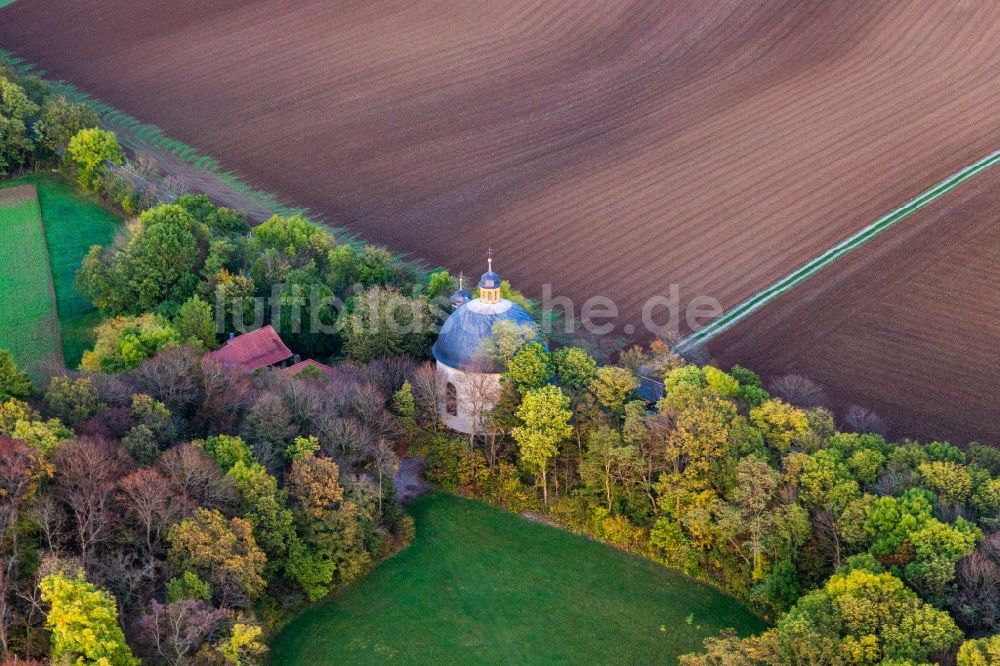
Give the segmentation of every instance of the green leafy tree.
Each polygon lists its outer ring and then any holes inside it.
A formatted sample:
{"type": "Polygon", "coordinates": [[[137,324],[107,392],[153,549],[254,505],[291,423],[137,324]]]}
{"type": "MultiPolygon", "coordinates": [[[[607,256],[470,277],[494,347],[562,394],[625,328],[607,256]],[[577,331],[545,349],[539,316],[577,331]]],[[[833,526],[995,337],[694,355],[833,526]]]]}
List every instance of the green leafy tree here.
{"type": "Polygon", "coordinates": [[[210,582],[220,601],[226,605],[245,605],[257,598],[264,589],[266,582],[262,575],[267,559],[265,554],[256,543],[250,523],[238,517],[227,520],[220,512],[198,507],[191,517],[174,524],[168,531],[167,538],[170,545],[169,560],[177,571],[192,571],[202,579],[210,582]]]}
{"type": "Polygon", "coordinates": [[[213,307],[196,295],[184,302],[173,321],[173,326],[177,331],[182,342],[193,344],[206,351],[214,348],[216,344],[216,325],[213,307]]]}
{"type": "Polygon", "coordinates": [[[194,294],[198,284],[198,275],[207,255],[208,243],[208,230],[180,205],[161,205],[144,212],[121,249],[93,247],[85,258],[77,277],[77,287],[102,311],[116,315],[157,311],[162,314],[174,315],[183,303],[194,294]]]}
{"type": "Polygon", "coordinates": [[[874,483],[884,467],[886,458],[881,452],[871,449],[861,449],[853,453],[847,461],[848,466],[858,481],[865,484],[874,483]]]}
{"type": "Polygon", "coordinates": [[[0,73],[0,175],[7,174],[26,163],[35,146],[30,133],[31,122],[38,111],[38,106],[31,101],[23,88],[0,73]]]}
{"type": "Polygon", "coordinates": [[[54,376],[50,381],[45,393],[45,402],[50,414],[66,423],[77,424],[91,417],[101,405],[97,389],[90,377],[83,376],[74,379],[64,376],[54,376]]]}
{"type": "Polygon", "coordinates": [[[607,512],[613,511],[615,499],[624,485],[635,485],[640,479],[641,463],[638,450],[635,446],[623,445],[621,437],[617,431],[609,428],[602,428],[593,432],[589,439],[587,450],[580,465],[580,476],[585,486],[596,490],[596,494],[603,496],[607,512]]]}
{"type": "Polygon", "coordinates": [[[522,393],[526,391],[541,387],[549,382],[553,375],[553,370],[549,354],[539,342],[530,342],[520,349],[510,361],[503,379],[514,384],[522,393]]]}
{"type": "Polygon", "coordinates": [[[702,369],[706,383],[718,396],[729,399],[736,399],[740,394],[740,385],[738,380],[721,370],[712,366],[707,366],[702,369]]]}
{"type": "Polygon", "coordinates": [[[789,451],[794,440],[806,434],[809,426],[807,416],[803,410],[787,404],[778,399],[772,399],[750,410],[749,416],[750,420],[764,435],[766,441],[773,450],[779,453],[785,453],[789,451]]]}
{"type": "Polygon", "coordinates": [[[227,435],[212,436],[199,443],[200,448],[220,466],[224,471],[228,472],[238,463],[248,466],[254,463],[253,454],[249,446],[239,437],[227,435]]]}
{"type": "Polygon", "coordinates": [[[501,370],[505,370],[510,362],[523,347],[530,342],[536,341],[538,334],[537,329],[533,326],[521,324],[510,320],[502,319],[493,324],[492,335],[483,342],[483,349],[478,350],[483,357],[493,360],[500,366],[501,370]]]}
{"type": "Polygon", "coordinates": [[[623,416],[625,403],[631,398],[634,392],[639,385],[639,381],[632,372],[624,368],[613,366],[606,366],[599,369],[595,374],[588,387],[598,401],[602,405],[617,417],[623,416]]]}
{"type": "Polygon", "coordinates": [[[455,286],[455,281],[448,271],[441,270],[431,273],[424,291],[427,298],[432,300],[436,299],[449,297],[455,286]]]}
{"type": "Polygon", "coordinates": [[[423,299],[409,299],[396,289],[388,287],[371,287],[353,300],[351,309],[346,318],[341,332],[344,339],[344,349],[351,359],[360,363],[366,363],[377,358],[393,356],[405,353],[421,358],[426,357],[429,351],[432,331],[428,302],[423,299]]]}
{"type": "Polygon", "coordinates": [[[578,395],[585,391],[597,373],[597,363],[593,357],[583,349],[576,347],[562,347],[552,354],[552,359],[556,376],[561,387],[572,395],[578,395]]]}
{"type": "Polygon", "coordinates": [[[320,441],[314,436],[296,437],[286,450],[286,455],[287,459],[294,462],[315,455],[320,449],[320,441]]]}
{"type": "Polygon", "coordinates": [[[29,396],[33,390],[29,377],[18,368],[10,352],[4,349],[0,349],[0,402],[4,402],[12,398],[23,398],[29,396]]]}
{"type": "Polygon", "coordinates": [[[392,403],[393,411],[397,416],[408,440],[412,437],[416,429],[416,402],[411,384],[408,380],[403,383],[400,389],[394,393],[392,403]]]}
{"type": "Polygon", "coordinates": [[[35,124],[35,133],[40,136],[41,143],[45,150],[54,155],[66,151],[72,138],[84,129],[96,128],[99,122],[99,118],[96,112],[87,104],[79,102],[71,102],[61,95],[48,98],[43,102],[38,120],[35,124]]]}
{"type": "Polygon", "coordinates": [[[962,632],[947,614],[922,601],[897,578],[887,573],[876,573],[863,569],[856,569],[848,573],[833,575],[823,588],[807,594],[770,630],[761,636],[740,640],[731,635],[705,642],[710,654],[685,656],[681,660],[682,666],[705,666],[718,665],[761,666],[801,664],[895,666],[927,664],[932,654],[946,651],[961,640],[962,632]]]}
{"type": "Polygon", "coordinates": [[[876,502],[864,526],[872,540],[871,553],[877,557],[886,556],[898,551],[911,534],[921,529],[933,519],[933,505],[926,490],[914,489],[897,498],[891,497],[880,497],[876,502]]]}
{"type": "Polygon", "coordinates": [[[337,582],[347,582],[356,578],[371,565],[370,555],[365,551],[362,532],[359,521],[359,507],[345,496],[345,492],[339,481],[339,467],[330,459],[317,456],[307,456],[293,462],[288,477],[288,490],[298,529],[303,539],[324,561],[328,562],[337,582]]]}
{"type": "Polygon", "coordinates": [[[922,478],[924,486],[937,494],[944,501],[953,505],[962,505],[969,497],[972,490],[972,479],[968,469],[963,465],[956,462],[946,461],[931,461],[919,465],[918,470],[922,478]]]}
{"type": "Polygon", "coordinates": [[[46,576],[39,584],[42,600],[51,606],[45,621],[51,634],[53,659],[57,663],[91,664],[107,666],[138,666],[139,660],[134,657],[125,640],[123,632],[118,623],[117,608],[114,597],[107,592],[97,588],[80,575],[72,579],[60,573],[46,576]]]}
{"type": "Polygon", "coordinates": [[[953,524],[947,524],[934,519],[929,520],[923,528],[910,533],[907,537],[915,552],[915,560],[907,565],[904,571],[905,579],[927,595],[940,598],[956,575],[956,565],[959,560],[971,554],[982,533],[976,526],[959,517],[953,524]]]}
{"type": "Polygon", "coordinates": [[[828,510],[838,515],[848,503],[860,496],[860,488],[839,452],[831,449],[825,449],[809,456],[798,454],[792,454],[798,468],[797,481],[803,503],[813,511],[828,510]]]}
{"type": "Polygon", "coordinates": [[[979,522],[988,527],[995,527],[1000,525],[1000,479],[992,478],[980,484],[971,500],[971,504],[979,514],[979,522]]]}
{"type": "Polygon", "coordinates": [[[995,635],[987,638],[968,640],[963,643],[957,655],[957,666],[993,666],[1000,663],[1000,635],[995,635]]]}
{"type": "Polygon", "coordinates": [[[934,461],[958,463],[959,464],[965,463],[966,459],[965,453],[957,447],[949,443],[937,441],[927,444],[923,447],[927,454],[929,460],[934,461]]]}
{"type": "Polygon", "coordinates": [[[558,445],[572,435],[572,428],[569,423],[572,413],[569,409],[569,398],[557,387],[549,385],[529,391],[525,394],[517,411],[517,416],[523,425],[513,428],[512,435],[519,446],[520,458],[525,465],[540,474],[543,492],[543,502],[548,505],[547,484],[547,476],[549,461],[558,454],[558,445]]]}
{"type": "Polygon", "coordinates": [[[168,580],[166,584],[166,601],[168,605],[183,599],[210,601],[212,596],[211,585],[200,578],[196,573],[189,571],[184,571],[181,576],[168,580]]]}
{"type": "Polygon", "coordinates": [[[70,161],[76,166],[78,175],[77,180],[84,189],[95,191],[100,185],[106,162],[120,165],[124,163],[125,157],[114,133],[96,128],[87,128],[79,131],[70,139],[67,149],[67,155],[70,161]]]}
{"type": "Polygon", "coordinates": [[[81,369],[96,372],[120,372],[136,367],[144,360],[153,356],[164,348],[179,344],[180,338],[176,331],[164,318],[149,314],[136,317],[118,317],[106,320],[95,328],[96,341],[94,349],[85,351],[81,363],[81,369]]]}

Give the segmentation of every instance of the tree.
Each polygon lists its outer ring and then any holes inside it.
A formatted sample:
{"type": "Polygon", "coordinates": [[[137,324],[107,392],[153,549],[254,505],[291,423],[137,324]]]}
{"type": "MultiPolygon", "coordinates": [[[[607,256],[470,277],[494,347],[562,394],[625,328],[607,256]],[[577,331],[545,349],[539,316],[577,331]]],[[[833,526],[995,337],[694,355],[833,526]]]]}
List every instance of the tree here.
{"type": "Polygon", "coordinates": [[[54,155],[59,154],[66,150],[72,138],[82,130],[97,127],[99,122],[98,114],[86,104],[81,102],[70,102],[62,95],[47,98],[43,103],[39,117],[34,129],[41,139],[41,143],[45,150],[54,155]]]}
{"type": "Polygon", "coordinates": [[[735,538],[744,532],[748,535],[747,544],[750,551],[752,576],[755,581],[763,580],[765,573],[765,541],[775,525],[776,513],[771,506],[781,482],[779,473],[767,464],[746,456],[739,462],[732,494],[733,505],[737,508],[739,518],[733,526],[735,530],[729,533],[735,538]]]}
{"type": "Polygon", "coordinates": [[[807,433],[809,424],[805,412],[777,399],[772,399],[750,410],[749,416],[751,421],[763,434],[769,446],[777,453],[785,453],[789,451],[793,441],[807,433]]]}
{"type": "Polygon", "coordinates": [[[298,527],[303,539],[322,556],[334,564],[336,581],[345,582],[352,580],[365,570],[370,563],[370,558],[364,549],[358,522],[358,506],[345,498],[344,490],[339,483],[339,468],[331,459],[315,456],[306,456],[293,462],[288,478],[288,491],[298,527]]]}
{"type": "Polygon", "coordinates": [[[239,437],[227,435],[217,435],[206,439],[200,443],[200,448],[211,458],[216,462],[221,469],[227,472],[238,463],[248,466],[254,462],[253,454],[249,446],[239,437]]]}
{"type": "Polygon", "coordinates": [[[53,459],[56,471],[54,486],[56,497],[62,502],[72,519],[73,531],[81,558],[86,563],[94,548],[112,537],[119,514],[115,501],[117,485],[128,463],[120,448],[106,441],[91,439],[81,439],[61,447],[53,459]]]}
{"type": "Polygon", "coordinates": [[[350,311],[344,313],[344,325],[342,329],[345,352],[353,360],[362,364],[378,358],[394,356],[404,352],[418,358],[425,358],[429,350],[432,329],[428,303],[425,299],[409,299],[393,287],[372,286],[352,300],[350,311]]]}
{"type": "Polygon", "coordinates": [[[598,486],[604,496],[607,511],[612,512],[616,488],[621,484],[634,485],[638,480],[641,464],[637,447],[622,444],[621,437],[615,429],[602,428],[591,433],[586,453],[580,467],[580,475],[585,484],[598,486]]]}
{"type": "Polygon", "coordinates": [[[78,168],[78,183],[85,189],[94,191],[98,189],[104,169],[105,162],[121,165],[125,160],[124,155],[114,133],[96,128],[87,128],[79,131],[70,139],[67,149],[67,155],[69,159],[78,168]]]}
{"type": "Polygon", "coordinates": [[[491,331],[492,335],[483,342],[483,349],[479,350],[483,357],[496,363],[504,371],[510,362],[527,343],[534,341],[538,336],[538,332],[535,326],[521,324],[507,319],[502,319],[495,322],[491,331]]]}
{"type": "Polygon", "coordinates": [[[77,278],[78,288],[102,311],[115,315],[156,311],[165,315],[174,315],[183,303],[193,295],[198,285],[198,275],[204,263],[208,247],[208,228],[180,206],[163,204],[144,212],[139,218],[139,224],[132,227],[123,247],[93,248],[85,258],[77,278]]]}
{"type": "Polygon", "coordinates": [[[400,388],[393,394],[392,407],[393,411],[398,418],[407,438],[407,443],[412,436],[416,428],[416,402],[412,384],[407,379],[400,388]]]}
{"type": "Polygon", "coordinates": [[[871,449],[861,449],[853,453],[847,460],[847,464],[850,469],[859,482],[866,484],[874,483],[883,469],[885,462],[885,456],[881,452],[871,449]]]}
{"type": "Polygon", "coordinates": [[[45,623],[52,635],[52,656],[56,662],[70,662],[78,664],[103,664],[109,666],[138,666],[139,660],[134,657],[126,642],[121,628],[118,624],[116,602],[109,593],[98,589],[81,575],[71,579],[61,573],[46,576],[39,584],[43,601],[51,606],[45,623]]]}
{"type": "Polygon", "coordinates": [[[776,627],[759,637],[741,640],[731,636],[705,642],[711,655],[683,657],[681,663],[685,666],[706,666],[722,664],[736,666],[770,666],[776,664],[826,664],[833,666],[844,664],[922,664],[928,662],[932,654],[947,650],[961,640],[963,634],[947,614],[922,601],[897,578],[887,573],[876,573],[863,569],[856,569],[845,574],[836,574],[821,588],[802,597],[776,627]]]}
{"type": "Polygon", "coordinates": [[[1000,663],[1000,634],[988,638],[968,640],[963,643],[957,655],[957,666],[989,666],[1000,663]]]}
{"type": "Polygon", "coordinates": [[[290,461],[296,461],[314,455],[320,450],[321,446],[319,440],[314,436],[307,437],[296,437],[286,450],[286,458],[290,461]]]}
{"type": "Polygon", "coordinates": [[[176,331],[165,319],[152,314],[147,314],[136,317],[118,317],[106,320],[95,328],[96,343],[93,349],[84,352],[81,364],[82,369],[94,372],[120,372],[134,368],[163,349],[179,344],[180,339],[176,331]]]}
{"type": "Polygon", "coordinates": [[[597,362],[583,349],[576,347],[562,347],[552,354],[552,360],[557,379],[561,387],[572,395],[578,395],[587,389],[597,371],[597,362]]]}
{"type": "Polygon", "coordinates": [[[232,622],[233,612],[227,609],[214,609],[202,600],[182,599],[165,605],[155,600],[151,603],[149,611],[138,620],[138,640],[145,648],[145,655],[156,662],[175,666],[198,663],[200,651],[206,646],[223,639],[226,630],[232,622]]]}
{"type": "Polygon", "coordinates": [[[77,424],[91,417],[96,412],[100,405],[98,391],[90,377],[79,377],[74,379],[64,376],[53,376],[45,393],[45,402],[50,413],[64,422],[71,424],[77,424]]]}
{"type": "Polygon", "coordinates": [[[923,485],[937,494],[944,501],[955,506],[962,505],[970,496],[972,489],[972,480],[968,468],[956,462],[944,461],[931,461],[919,465],[918,470],[923,480],[923,485]]]}
{"type": "Polygon", "coordinates": [[[241,431],[246,441],[251,444],[256,460],[272,474],[279,474],[284,465],[286,448],[297,434],[297,429],[292,422],[291,414],[280,396],[270,391],[259,396],[247,413],[241,431]]]}
{"type": "Polygon", "coordinates": [[[169,560],[178,571],[192,571],[211,583],[223,605],[245,605],[257,598],[264,589],[266,582],[262,576],[267,559],[254,538],[250,523],[238,517],[228,520],[216,510],[197,508],[191,517],[174,524],[167,533],[167,539],[170,545],[169,560]]]}
{"type": "Polygon", "coordinates": [[[588,386],[590,390],[601,404],[618,418],[623,414],[625,404],[639,385],[639,381],[632,372],[626,369],[613,366],[605,366],[598,370],[588,386]]]}
{"type": "Polygon", "coordinates": [[[125,476],[120,482],[121,491],[119,498],[126,510],[128,515],[138,526],[146,553],[151,557],[157,553],[164,533],[185,511],[182,500],[177,496],[169,480],[159,472],[153,469],[143,468],[125,476]]]}
{"type": "Polygon", "coordinates": [[[977,527],[959,517],[953,524],[946,524],[934,519],[929,520],[924,527],[909,534],[908,539],[914,550],[915,559],[904,568],[904,576],[907,581],[929,596],[940,598],[950,583],[955,579],[957,562],[973,552],[977,540],[983,535],[977,527]]]}
{"type": "Polygon", "coordinates": [[[218,650],[228,663],[238,666],[245,666],[258,663],[258,659],[267,652],[267,647],[260,640],[263,631],[259,626],[236,622],[225,642],[219,646],[218,650]]]}
{"type": "Polygon", "coordinates": [[[38,111],[38,106],[30,100],[22,87],[7,78],[0,71],[0,175],[7,174],[26,163],[28,157],[35,146],[29,131],[32,120],[38,111]]]}
{"type": "Polygon", "coordinates": [[[170,480],[172,485],[181,497],[184,506],[197,505],[211,509],[227,509],[235,504],[236,494],[230,479],[223,474],[218,464],[196,445],[188,443],[168,449],[156,461],[157,468],[170,480]]]}
{"type": "Polygon", "coordinates": [[[212,593],[210,585],[193,572],[185,570],[181,576],[170,579],[166,584],[166,599],[168,605],[183,599],[210,601],[212,593]]]}
{"type": "Polygon", "coordinates": [[[539,473],[541,477],[543,492],[543,502],[547,506],[547,473],[549,461],[558,453],[558,444],[568,438],[572,433],[572,428],[569,424],[572,413],[569,409],[569,399],[557,386],[544,386],[526,393],[516,413],[523,425],[513,428],[512,435],[518,444],[522,462],[539,473]]]}
{"type": "Polygon", "coordinates": [[[19,370],[10,352],[4,349],[0,349],[0,402],[4,402],[12,398],[23,398],[29,396],[32,391],[32,386],[27,374],[19,370]]]}
{"type": "Polygon", "coordinates": [[[186,301],[180,308],[177,315],[172,322],[182,342],[193,344],[202,350],[210,350],[216,346],[216,326],[213,309],[211,305],[196,295],[186,301]]]}
{"type": "Polygon", "coordinates": [[[548,352],[537,342],[530,342],[522,347],[509,363],[504,378],[515,385],[522,393],[545,385],[552,378],[553,370],[548,352]]]}
{"type": "Polygon", "coordinates": [[[37,493],[39,479],[44,472],[37,454],[23,442],[0,437],[0,654],[6,653],[9,648],[8,630],[11,625],[13,610],[11,603],[12,591],[26,555],[35,549],[34,543],[22,537],[20,528],[24,514],[30,507],[37,493]]]}

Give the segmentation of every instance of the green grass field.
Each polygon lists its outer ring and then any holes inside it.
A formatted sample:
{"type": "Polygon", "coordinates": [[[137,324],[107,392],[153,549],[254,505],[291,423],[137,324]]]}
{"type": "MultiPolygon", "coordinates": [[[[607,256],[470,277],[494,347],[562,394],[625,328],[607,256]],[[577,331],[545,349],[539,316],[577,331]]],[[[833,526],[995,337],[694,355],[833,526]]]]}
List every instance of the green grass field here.
{"type": "Polygon", "coordinates": [[[36,185],[57,302],[57,310],[60,324],[62,348],[66,367],[77,368],[84,350],[93,345],[92,328],[100,319],[91,304],[75,288],[75,277],[85,255],[92,245],[108,245],[122,225],[120,219],[113,213],[60,179],[48,174],[34,174],[0,184],[0,188],[28,184],[36,185]]]}
{"type": "Polygon", "coordinates": [[[674,664],[678,655],[700,649],[703,638],[729,626],[744,634],[760,631],[766,626],[737,601],[668,569],[570,533],[530,521],[483,504],[440,493],[419,499],[412,508],[419,534],[411,546],[327,602],[306,611],[283,630],[272,643],[271,664],[313,666],[341,664],[674,664]]]}
{"type": "Polygon", "coordinates": [[[41,376],[46,366],[59,361],[61,353],[58,322],[51,275],[40,206],[33,187],[28,186],[0,192],[0,243],[4,258],[0,263],[0,348],[9,349],[23,368],[35,379],[41,376]]]}

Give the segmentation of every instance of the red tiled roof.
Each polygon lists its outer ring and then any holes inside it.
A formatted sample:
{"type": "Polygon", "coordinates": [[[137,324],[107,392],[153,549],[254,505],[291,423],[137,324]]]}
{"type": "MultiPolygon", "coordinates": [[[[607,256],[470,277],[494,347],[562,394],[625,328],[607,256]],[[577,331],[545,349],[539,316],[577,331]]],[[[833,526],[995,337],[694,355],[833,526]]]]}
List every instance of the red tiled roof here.
{"type": "Polygon", "coordinates": [[[282,362],[292,357],[292,352],[288,349],[272,326],[269,325],[254,331],[240,335],[230,340],[221,348],[208,354],[208,357],[227,366],[241,367],[250,371],[282,362]]]}
{"type": "Polygon", "coordinates": [[[299,362],[282,370],[281,373],[291,377],[296,377],[308,368],[314,368],[322,372],[328,377],[332,379],[336,371],[331,367],[311,359],[307,359],[299,362]]]}

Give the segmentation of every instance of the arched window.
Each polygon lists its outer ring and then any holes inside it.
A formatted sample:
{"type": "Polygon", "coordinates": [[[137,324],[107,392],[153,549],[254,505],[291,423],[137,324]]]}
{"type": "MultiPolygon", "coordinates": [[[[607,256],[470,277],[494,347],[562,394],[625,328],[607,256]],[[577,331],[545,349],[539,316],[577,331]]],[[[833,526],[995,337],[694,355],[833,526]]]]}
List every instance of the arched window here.
{"type": "Polygon", "coordinates": [[[448,381],[446,388],[445,408],[448,415],[454,416],[458,416],[458,403],[457,390],[454,384],[448,381]]]}

